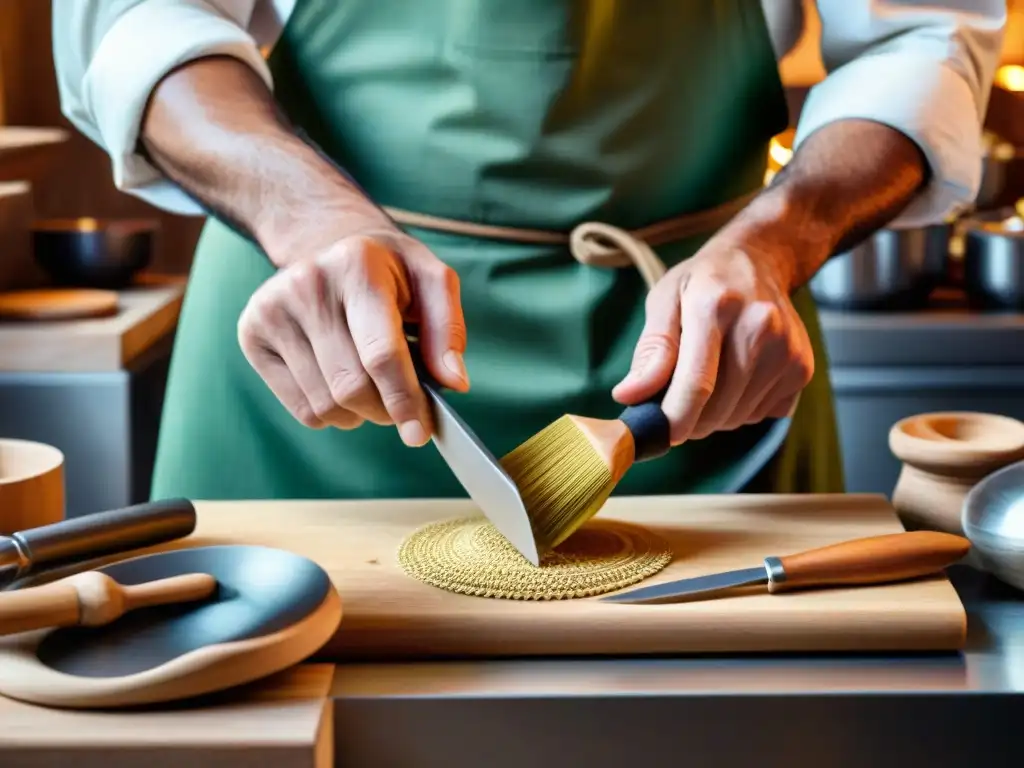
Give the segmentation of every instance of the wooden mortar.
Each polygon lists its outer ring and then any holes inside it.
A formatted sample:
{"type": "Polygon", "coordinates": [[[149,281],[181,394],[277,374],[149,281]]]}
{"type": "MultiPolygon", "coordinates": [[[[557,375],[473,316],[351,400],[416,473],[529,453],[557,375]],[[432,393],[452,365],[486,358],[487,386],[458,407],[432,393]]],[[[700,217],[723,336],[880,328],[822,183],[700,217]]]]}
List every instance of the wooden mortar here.
{"type": "Polygon", "coordinates": [[[63,520],[65,514],[64,455],[58,448],[42,443],[12,439],[0,439],[0,534],[7,535],[18,531],[50,524],[63,520]]]}
{"type": "Polygon", "coordinates": [[[891,500],[907,530],[932,530],[962,535],[961,514],[964,498],[973,486],[990,473],[1024,458],[1024,423],[1010,417],[974,412],[939,412],[919,415],[900,420],[889,431],[889,447],[903,465],[891,500]]]}

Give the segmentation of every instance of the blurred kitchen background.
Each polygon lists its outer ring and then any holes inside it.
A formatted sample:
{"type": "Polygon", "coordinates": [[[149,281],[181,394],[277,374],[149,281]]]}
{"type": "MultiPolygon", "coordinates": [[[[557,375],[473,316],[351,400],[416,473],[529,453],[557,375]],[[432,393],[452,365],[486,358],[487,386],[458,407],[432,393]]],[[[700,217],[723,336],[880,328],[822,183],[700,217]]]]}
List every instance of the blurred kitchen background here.
{"type": "MultiPolygon", "coordinates": [[[[176,319],[201,220],[165,214],[113,189],[107,156],[68,126],[59,111],[50,47],[50,3],[43,0],[0,0],[0,315],[0,437],[31,439],[57,446],[66,454],[67,514],[80,515],[146,499],[163,389],[176,319]],[[30,306],[3,301],[5,292],[54,284],[117,290],[116,306],[103,306],[104,294],[51,293],[30,306]],[[77,253],[84,271],[74,272],[69,253],[77,253]]],[[[1010,0],[1010,27],[987,121],[990,134],[984,186],[974,210],[955,221],[921,231],[883,232],[858,250],[835,258],[812,284],[822,312],[837,399],[849,491],[891,493],[900,467],[887,446],[889,427],[903,416],[939,410],[980,410],[1024,418],[1024,231],[1017,204],[1024,192],[1024,0],[1010,0]]],[[[824,76],[817,50],[818,24],[812,1],[807,3],[805,36],[781,67],[795,121],[808,88],[824,76]]],[[[765,178],[787,161],[790,132],[775,140],[765,178]]]]}

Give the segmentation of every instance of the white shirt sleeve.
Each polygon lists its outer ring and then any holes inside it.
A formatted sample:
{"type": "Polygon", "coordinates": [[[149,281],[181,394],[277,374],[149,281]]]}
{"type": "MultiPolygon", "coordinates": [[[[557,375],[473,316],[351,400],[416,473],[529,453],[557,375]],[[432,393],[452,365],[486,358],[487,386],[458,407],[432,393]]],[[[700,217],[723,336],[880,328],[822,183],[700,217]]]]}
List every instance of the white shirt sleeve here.
{"type": "Polygon", "coordinates": [[[822,26],[821,53],[828,76],[809,92],[798,127],[795,148],[814,131],[833,121],[855,118],[879,122],[902,132],[920,147],[930,166],[931,182],[889,226],[906,227],[935,223],[971,204],[979,190],[983,155],[982,128],[994,73],[1000,58],[1006,15],[1004,0],[816,0],[822,26]]]}
{"type": "Polygon", "coordinates": [[[203,214],[202,209],[136,152],[141,122],[151,92],[166,74],[187,61],[211,55],[230,55],[250,65],[271,88],[273,83],[254,32],[265,19],[260,0],[53,0],[53,52],[62,112],[74,126],[110,154],[115,186],[166,210],[187,214],[203,214]]]}

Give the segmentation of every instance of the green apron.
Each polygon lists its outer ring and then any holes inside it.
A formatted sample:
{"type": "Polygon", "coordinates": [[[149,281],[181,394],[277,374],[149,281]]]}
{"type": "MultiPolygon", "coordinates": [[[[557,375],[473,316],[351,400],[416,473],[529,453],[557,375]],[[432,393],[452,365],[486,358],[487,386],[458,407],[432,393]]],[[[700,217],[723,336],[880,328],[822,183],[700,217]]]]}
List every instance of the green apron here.
{"type": "MultiPolygon", "coordinates": [[[[464,221],[567,232],[582,220],[599,220],[628,230],[721,204],[761,187],[769,138],[787,127],[787,109],[759,0],[422,0],[300,0],[270,60],[278,99],[289,116],[382,205],[464,221]]],[[[201,499],[458,497],[466,495],[433,447],[406,448],[394,428],[365,425],[354,431],[310,430],[295,422],[245,360],[236,341],[237,321],[249,297],[274,271],[261,252],[217,221],[209,221],[200,240],[184,304],[168,383],[152,495],[201,499]]],[[[450,400],[494,454],[500,456],[566,412],[613,419],[622,410],[609,393],[626,372],[643,324],[645,285],[635,269],[598,269],[575,262],[565,247],[498,242],[423,230],[410,230],[459,274],[469,343],[465,358],[473,389],[450,400]]],[[[803,289],[793,298],[815,343],[816,373],[789,425],[771,421],[681,445],[659,460],[635,466],[617,487],[620,495],[734,492],[839,492],[843,482],[825,355],[811,298],[803,289]],[[781,425],[784,444],[751,480],[749,459],[781,425]]],[[[711,232],[656,249],[668,267],[694,254],[711,232]]]]}

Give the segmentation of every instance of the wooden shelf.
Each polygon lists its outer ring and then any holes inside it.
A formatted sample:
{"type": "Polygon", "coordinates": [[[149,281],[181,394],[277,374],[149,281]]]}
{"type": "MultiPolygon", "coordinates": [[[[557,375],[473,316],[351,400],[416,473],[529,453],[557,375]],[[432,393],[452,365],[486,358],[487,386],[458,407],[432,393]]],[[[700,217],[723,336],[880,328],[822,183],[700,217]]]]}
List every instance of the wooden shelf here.
{"type": "Polygon", "coordinates": [[[7,126],[0,128],[0,182],[15,180],[36,180],[47,174],[59,159],[60,151],[68,142],[71,133],[59,128],[7,126]]]}
{"type": "Polygon", "coordinates": [[[119,292],[120,311],[114,316],[88,319],[44,321],[0,321],[0,371],[71,373],[123,370],[125,366],[176,328],[186,284],[184,276],[142,275],[134,286],[119,292]]]}

